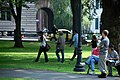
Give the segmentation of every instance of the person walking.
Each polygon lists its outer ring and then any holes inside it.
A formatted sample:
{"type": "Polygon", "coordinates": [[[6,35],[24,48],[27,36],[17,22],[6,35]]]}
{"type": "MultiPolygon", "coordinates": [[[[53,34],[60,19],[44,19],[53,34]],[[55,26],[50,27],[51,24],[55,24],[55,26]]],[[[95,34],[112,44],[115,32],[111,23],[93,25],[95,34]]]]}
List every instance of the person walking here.
{"type": "Polygon", "coordinates": [[[46,43],[47,45],[46,41],[46,37],[44,36],[42,31],[38,32],[39,37],[40,36],[38,40],[39,40],[41,44],[40,45],[39,51],[36,59],[35,62],[38,62],[40,57],[41,53],[44,52],[45,60],[45,62],[48,62],[48,56],[46,50],[46,43]]]}
{"type": "Polygon", "coordinates": [[[70,45],[70,48],[74,43],[74,53],[71,59],[69,60],[73,61],[77,54],[78,44],[78,34],[76,29],[73,33],[74,35],[72,41],[70,45]]]}
{"type": "Polygon", "coordinates": [[[62,56],[61,64],[62,63],[64,62],[64,52],[65,40],[63,34],[63,32],[59,32],[59,36],[57,41],[56,50],[56,55],[59,63],[60,59],[59,52],[61,52],[62,56]]]}
{"type": "Polygon", "coordinates": [[[99,59],[98,64],[100,72],[101,70],[101,75],[98,75],[99,78],[106,78],[107,69],[106,68],[106,56],[107,58],[109,44],[110,42],[107,36],[108,36],[109,32],[108,30],[103,30],[102,35],[102,39],[103,37],[102,41],[101,41],[99,46],[98,47],[100,48],[99,59]]]}

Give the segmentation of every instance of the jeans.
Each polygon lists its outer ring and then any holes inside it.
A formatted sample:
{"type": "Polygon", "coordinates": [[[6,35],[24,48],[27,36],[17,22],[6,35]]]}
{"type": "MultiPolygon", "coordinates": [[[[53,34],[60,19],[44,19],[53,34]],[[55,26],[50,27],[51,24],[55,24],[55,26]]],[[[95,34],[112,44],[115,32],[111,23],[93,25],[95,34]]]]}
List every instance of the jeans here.
{"type": "Polygon", "coordinates": [[[59,52],[61,52],[62,56],[62,61],[60,62],[64,62],[64,49],[57,49],[56,51],[56,55],[58,59],[58,61],[60,61],[60,57],[59,52]]]}
{"type": "Polygon", "coordinates": [[[38,61],[42,52],[44,52],[45,62],[48,62],[48,55],[47,55],[45,47],[40,47],[37,57],[35,61],[35,62],[39,62],[38,61]]]}
{"type": "Polygon", "coordinates": [[[98,62],[99,58],[100,57],[94,56],[90,56],[88,60],[87,59],[86,63],[91,66],[91,70],[94,71],[95,69],[94,68],[94,64],[98,62]]]}

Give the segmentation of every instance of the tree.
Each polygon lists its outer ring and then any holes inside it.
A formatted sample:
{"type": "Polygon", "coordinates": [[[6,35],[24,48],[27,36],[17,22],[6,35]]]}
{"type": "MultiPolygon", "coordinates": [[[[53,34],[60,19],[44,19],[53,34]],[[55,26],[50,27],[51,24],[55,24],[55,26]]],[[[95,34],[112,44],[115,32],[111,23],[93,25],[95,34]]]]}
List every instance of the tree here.
{"type": "MultiPolygon", "coordinates": [[[[78,21],[78,15],[80,14],[78,14],[79,0],[70,0],[71,6],[73,17],[73,30],[77,29],[79,26],[77,26],[78,24],[77,19],[78,21]]],[[[90,21],[90,0],[82,0],[82,15],[83,16],[81,17],[86,16],[90,21]]],[[[84,20],[83,19],[83,18],[82,19],[82,22],[85,23],[83,21],[86,21],[84,20]]]]}
{"type": "MultiPolygon", "coordinates": [[[[32,2],[33,0],[0,0],[0,3],[4,5],[8,4],[11,11],[11,13],[15,21],[16,27],[14,31],[14,41],[15,41],[14,47],[22,48],[23,47],[23,44],[22,44],[22,39],[21,39],[21,12],[22,12],[22,7],[30,8],[28,7],[25,2],[28,2],[28,1],[32,2]]],[[[35,1],[35,0],[34,1],[35,1]]]]}
{"type": "Polygon", "coordinates": [[[117,49],[118,42],[119,44],[120,42],[120,0],[101,0],[103,11],[101,17],[101,31],[105,29],[109,30],[109,36],[111,43],[113,43],[114,44],[116,49],[117,49]]]}
{"type": "Polygon", "coordinates": [[[12,1],[14,0],[8,0],[11,10],[11,12],[15,21],[16,25],[16,29],[14,31],[14,38],[15,42],[14,47],[17,47],[22,48],[23,46],[21,38],[21,16],[22,8],[23,4],[22,6],[23,2],[23,0],[18,0],[12,1]],[[14,8],[16,8],[16,12],[15,12],[14,8]]]}
{"type": "Polygon", "coordinates": [[[71,29],[72,25],[72,14],[70,6],[70,0],[53,0],[53,4],[54,16],[54,22],[57,27],[58,28],[62,28],[71,29]]]}

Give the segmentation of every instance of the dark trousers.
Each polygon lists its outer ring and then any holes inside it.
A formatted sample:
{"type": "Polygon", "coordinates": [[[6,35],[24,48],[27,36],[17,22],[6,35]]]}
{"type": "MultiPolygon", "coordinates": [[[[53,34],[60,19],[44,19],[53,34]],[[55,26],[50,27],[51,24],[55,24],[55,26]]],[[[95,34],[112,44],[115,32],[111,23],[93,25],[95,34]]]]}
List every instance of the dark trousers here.
{"type": "Polygon", "coordinates": [[[60,62],[64,62],[64,49],[57,49],[56,51],[56,55],[58,59],[59,62],[60,60],[59,52],[61,52],[62,56],[62,61],[60,62]]]}
{"type": "Polygon", "coordinates": [[[74,60],[75,56],[76,58],[77,52],[77,48],[75,48],[74,51],[74,53],[71,59],[72,60],[74,60]]]}
{"type": "Polygon", "coordinates": [[[42,52],[44,52],[45,62],[48,62],[48,55],[47,55],[45,47],[40,47],[37,57],[35,61],[35,62],[39,62],[38,61],[42,52]]]}

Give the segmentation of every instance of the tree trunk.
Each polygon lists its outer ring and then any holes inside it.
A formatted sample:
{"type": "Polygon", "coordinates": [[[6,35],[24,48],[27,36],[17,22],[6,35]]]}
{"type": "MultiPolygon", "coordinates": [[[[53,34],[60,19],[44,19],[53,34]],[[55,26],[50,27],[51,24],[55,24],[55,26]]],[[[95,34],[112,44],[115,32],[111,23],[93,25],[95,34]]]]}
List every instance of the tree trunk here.
{"type": "Polygon", "coordinates": [[[76,30],[78,30],[78,26],[79,28],[78,23],[78,14],[79,16],[78,12],[79,4],[79,0],[70,0],[71,4],[72,14],[73,12],[73,31],[76,30]]]}
{"type": "Polygon", "coordinates": [[[109,36],[108,37],[110,38],[111,44],[112,42],[115,46],[115,48],[116,50],[119,42],[120,44],[120,0],[102,0],[102,4],[103,10],[101,17],[101,31],[105,29],[109,30],[109,36]]]}
{"type": "Polygon", "coordinates": [[[14,40],[15,42],[14,47],[23,48],[21,37],[21,19],[22,5],[22,0],[18,1],[20,0],[15,0],[16,2],[15,7],[16,5],[16,12],[15,14],[13,2],[10,0],[9,0],[9,4],[11,9],[11,12],[15,20],[16,28],[14,31],[14,40]],[[19,2],[19,3],[18,4],[18,2],[19,2]]]}
{"type": "Polygon", "coordinates": [[[16,30],[14,36],[15,34],[14,38],[15,36],[15,42],[14,47],[17,47],[22,48],[23,47],[22,43],[21,34],[21,16],[22,6],[16,8],[17,10],[17,19],[15,19],[16,26],[16,30]]]}

